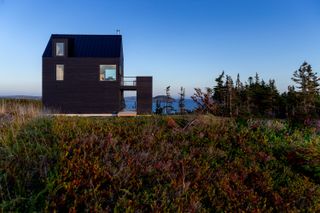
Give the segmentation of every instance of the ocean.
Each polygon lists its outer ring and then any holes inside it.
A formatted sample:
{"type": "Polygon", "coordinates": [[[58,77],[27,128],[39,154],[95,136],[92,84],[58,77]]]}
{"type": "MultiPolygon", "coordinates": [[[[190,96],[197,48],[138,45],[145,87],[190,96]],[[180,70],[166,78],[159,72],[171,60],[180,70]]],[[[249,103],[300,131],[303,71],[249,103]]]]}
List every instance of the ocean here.
{"type": "MultiPolygon", "coordinates": [[[[135,98],[131,97],[125,97],[126,105],[125,111],[135,111],[136,109],[136,102],[135,98]]],[[[192,99],[185,99],[185,106],[186,110],[191,111],[193,111],[197,106],[192,99]]],[[[172,103],[173,108],[175,112],[179,112],[179,102],[177,99],[176,101],[172,103]]],[[[153,112],[155,112],[156,107],[156,103],[157,102],[153,101],[152,108],[153,112]]],[[[160,105],[163,106],[164,106],[164,103],[160,105]]]]}

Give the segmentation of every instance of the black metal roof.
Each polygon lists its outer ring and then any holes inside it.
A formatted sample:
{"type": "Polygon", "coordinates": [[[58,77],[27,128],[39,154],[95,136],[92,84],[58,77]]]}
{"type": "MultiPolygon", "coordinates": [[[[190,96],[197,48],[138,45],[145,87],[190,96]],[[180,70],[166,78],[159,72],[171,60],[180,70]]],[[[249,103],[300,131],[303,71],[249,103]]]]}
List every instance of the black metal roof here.
{"type": "Polygon", "coordinates": [[[120,57],[122,52],[122,35],[73,35],[67,34],[69,35],[59,34],[52,34],[44,52],[42,57],[52,57],[52,39],[68,39],[68,49],[69,57],[120,57]]]}

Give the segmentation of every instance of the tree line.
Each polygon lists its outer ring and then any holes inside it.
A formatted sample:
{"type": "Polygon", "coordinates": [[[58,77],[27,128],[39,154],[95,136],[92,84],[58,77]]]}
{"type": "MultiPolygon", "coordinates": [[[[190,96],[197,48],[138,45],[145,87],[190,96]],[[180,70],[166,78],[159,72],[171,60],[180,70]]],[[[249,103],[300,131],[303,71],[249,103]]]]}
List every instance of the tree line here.
{"type": "Polygon", "coordinates": [[[280,93],[276,87],[274,78],[266,82],[260,78],[257,72],[254,77],[249,77],[247,81],[243,83],[240,79],[239,73],[235,81],[223,71],[215,80],[216,85],[212,88],[206,88],[204,91],[199,88],[195,88],[195,93],[191,97],[198,107],[196,111],[203,113],[211,113],[218,116],[239,117],[258,117],[279,118],[300,119],[304,120],[318,118],[320,114],[319,78],[313,70],[311,65],[304,61],[298,70],[294,71],[292,78],[294,84],[289,86],[286,92],[280,93]]]}

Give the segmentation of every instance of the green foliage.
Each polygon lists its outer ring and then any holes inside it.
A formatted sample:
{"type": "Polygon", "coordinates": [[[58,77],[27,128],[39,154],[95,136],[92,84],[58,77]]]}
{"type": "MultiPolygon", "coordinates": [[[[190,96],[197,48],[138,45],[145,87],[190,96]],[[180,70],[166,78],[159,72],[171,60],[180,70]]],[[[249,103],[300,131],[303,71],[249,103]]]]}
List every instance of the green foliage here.
{"type": "Polygon", "coordinates": [[[180,114],[184,114],[186,113],[185,104],[185,88],[181,87],[180,90],[179,97],[180,95],[179,102],[179,112],[180,114]]]}
{"type": "Polygon", "coordinates": [[[238,119],[237,121],[206,115],[194,116],[186,115],[168,117],[160,116],[125,118],[98,118],[52,117],[36,118],[29,120],[12,130],[14,123],[8,123],[2,134],[0,142],[0,206],[3,211],[16,211],[20,212],[33,211],[56,211],[60,212],[71,211],[149,211],[179,212],[188,211],[235,211],[278,212],[303,210],[313,212],[320,211],[320,152],[318,130],[314,128],[300,129],[292,129],[286,122],[278,120],[238,119]]]}
{"type": "Polygon", "coordinates": [[[306,119],[304,118],[316,117],[316,107],[315,105],[317,97],[319,93],[319,78],[317,77],[317,73],[313,71],[311,65],[310,65],[306,62],[304,62],[300,67],[299,69],[294,72],[292,79],[297,85],[297,87],[299,90],[296,94],[296,100],[297,98],[298,102],[296,105],[297,110],[299,114],[298,116],[294,116],[296,117],[306,119]]]}
{"type": "Polygon", "coordinates": [[[0,198],[2,208],[6,211],[19,211],[23,212],[27,210],[33,211],[42,208],[47,198],[45,194],[47,190],[50,174],[53,170],[57,161],[58,153],[55,137],[51,130],[52,120],[50,119],[42,118],[40,119],[36,119],[25,125],[21,126],[20,130],[12,137],[8,132],[8,137],[2,138],[0,146],[1,150],[0,169],[0,183],[2,192],[0,198]]]}
{"type": "Polygon", "coordinates": [[[237,75],[237,79],[234,86],[231,76],[225,74],[224,70],[215,80],[216,84],[213,89],[207,88],[206,92],[201,91],[199,88],[195,88],[195,92],[192,98],[198,106],[197,112],[211,113],[217,116],[253,118],[288,118],[292,125],[300,125],[318,118],[320,113],[319,79],[316,72],[313,71],[311,66],[306,61],[294,73],[292,79],[299,91],[295,91],[295,86],[289,86],[287,92],[280,94],[275,85],[275,80],[271,79],[267,83],[259,77],[258,73],[253,77],[249,77],[247,82],[244,85],[240,80],[240,74],[237,75]]]}

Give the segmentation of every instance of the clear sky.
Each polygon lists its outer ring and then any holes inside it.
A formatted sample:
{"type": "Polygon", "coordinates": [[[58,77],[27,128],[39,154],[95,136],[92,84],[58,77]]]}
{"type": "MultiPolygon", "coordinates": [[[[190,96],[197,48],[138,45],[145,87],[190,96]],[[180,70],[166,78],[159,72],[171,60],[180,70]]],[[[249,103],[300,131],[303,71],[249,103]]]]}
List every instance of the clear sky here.
{"type": "Polygon", "coordinates": [[[288,85],[292,83],[290,79],[294,70],[298,68],[304,60],[310,63],[316,71],[320,72],[320,0],[314,0],[99,0],[0,0],[0,95],[41,95],[41,57],[50,35],[54,33],[61,34],[115,34],[116,29],[120,29],[123,36],[125,60],[125,75],[131,76],[140,75],[152,75],[154,82],[154,95],[163,94],[166,86],[171,85],[173,96],[177,96],[180,86],[184,86],[188,96],[192,95],[194,87],[213,87],[214,79],[224,70],[234,78],[239,72],[242,81],[258,72],[263,79],[275,78],[279,91],[285,91],[288,85]]]}

